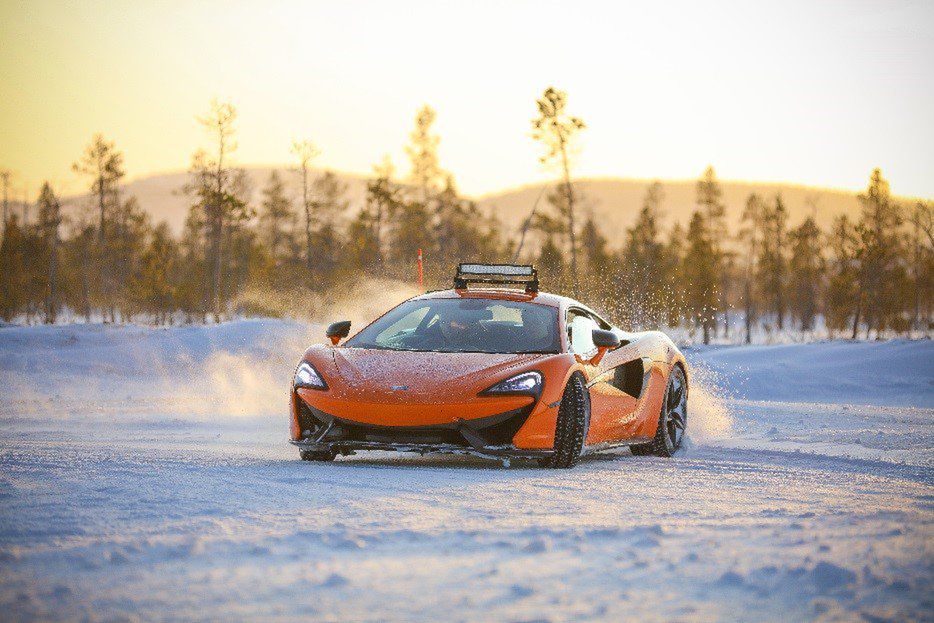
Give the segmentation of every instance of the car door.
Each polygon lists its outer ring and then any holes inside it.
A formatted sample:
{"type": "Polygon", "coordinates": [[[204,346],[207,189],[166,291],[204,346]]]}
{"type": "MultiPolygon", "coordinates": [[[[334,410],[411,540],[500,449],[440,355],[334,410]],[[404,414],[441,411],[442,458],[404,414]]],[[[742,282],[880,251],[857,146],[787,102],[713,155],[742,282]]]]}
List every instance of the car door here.
{"type": "Polygon", "coordinates": [[[624,390],[626,369],[615,369],[619,366],[606,366],[607,356],[596,366],[590,365],[589,360],[596,354],[597,350],[592,338],[592,330],[599,328],[609,328],[609,324],[586,310],[572,308],[568,311],[567,322],[571,351],[584,365],[591,405],[587,444],[594,444],[618,439],[622,433],[621,428],[627,420],[626,415],[632,415],[639,401],[624,390]]]}

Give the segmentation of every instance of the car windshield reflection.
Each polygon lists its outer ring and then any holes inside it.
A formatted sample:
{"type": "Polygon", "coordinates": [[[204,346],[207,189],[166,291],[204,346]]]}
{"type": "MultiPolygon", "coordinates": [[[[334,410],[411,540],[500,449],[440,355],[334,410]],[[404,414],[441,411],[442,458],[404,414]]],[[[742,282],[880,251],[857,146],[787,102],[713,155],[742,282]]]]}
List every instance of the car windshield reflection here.
{"type": "Polygon", "coordinates": [[[346,343],[347,347],[405,351],[464,353],[497,353],[520,354],[556,353],[560,351],[557,311],[554,307],[524,302],[477,299],[433,299],[409,301],[390,311],[346,343]]]}

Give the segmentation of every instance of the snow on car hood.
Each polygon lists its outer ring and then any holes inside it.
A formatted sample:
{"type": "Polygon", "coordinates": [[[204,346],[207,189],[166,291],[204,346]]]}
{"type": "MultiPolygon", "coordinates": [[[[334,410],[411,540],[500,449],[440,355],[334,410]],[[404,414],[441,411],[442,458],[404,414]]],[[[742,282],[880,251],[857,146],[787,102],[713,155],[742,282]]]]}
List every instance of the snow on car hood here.
{"type": "Polygon", "coordinates": [[[349,385],[362,388],[391,391],[395,388],[405,387],[408,395],[417,394],[436,393],[440,383],[449,384],[454,388],[465,389],[482,382],[493,383],[512,369],[544,356],[540,354],[504,354],[423,352],[352,348],[338,348],[333,350],[335,363],[343,378],[349,385]]]}

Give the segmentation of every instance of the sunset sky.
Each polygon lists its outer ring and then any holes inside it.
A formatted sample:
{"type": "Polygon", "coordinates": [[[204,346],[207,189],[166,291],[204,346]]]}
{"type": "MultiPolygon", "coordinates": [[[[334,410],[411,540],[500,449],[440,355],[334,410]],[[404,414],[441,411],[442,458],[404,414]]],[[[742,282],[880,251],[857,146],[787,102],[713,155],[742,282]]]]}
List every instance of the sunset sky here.
{"type": "Polygon", "coordinates": [[[193,150],[208,143],[195,119],[216,95],[240,108],[238,164],[288,164],[292,140],[308,137],[323,150],[316,165],[364,174],[388,152],[403,176],[407,170],[403,149],[417,108],[425,102],[437,109],[442,165],[454,173],[463,192],[480,194],[553,177],[537,161],[540,151],[528,134],[536,97],[550,84],[569,92],[569,109],[589,125],[580,142],[577,175],[691,179],[712,162],[722,178],[788,182],[853,189],[863,188],[873,166],[881,166],[897,194],[934,198],[934,2],[633,3],[459,2],[55,2],[0,0],[0,168],[12,169],[17,194],[50,178],[61,192],[76,192],[84,185],[69,169],[94,132],[102,132],[124,151],[130,177],[187,168],[193,150]]]}

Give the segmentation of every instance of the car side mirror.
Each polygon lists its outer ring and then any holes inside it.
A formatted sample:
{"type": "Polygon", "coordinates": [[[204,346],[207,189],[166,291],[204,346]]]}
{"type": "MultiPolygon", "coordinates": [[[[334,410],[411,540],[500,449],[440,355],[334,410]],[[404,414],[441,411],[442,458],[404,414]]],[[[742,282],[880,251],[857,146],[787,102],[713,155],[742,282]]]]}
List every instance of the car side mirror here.
{"type": "Polygon", "coordinates": [[[346,338],[349,334],[351,323],[349,320],[334,322],[326,328],[326,335],[331,341],[332,345],[337,345],[342,338],[346,338]]]}
{"type": "Polygon", "coordinates": [[[610,330],[598,329],[592,330],[592,340],[597,349],[597,353],[590,361],[590,365],[598,365],[607,351],[615,349],[623,345],[623,340],[621,340],[617,334],[610,330]]]}

